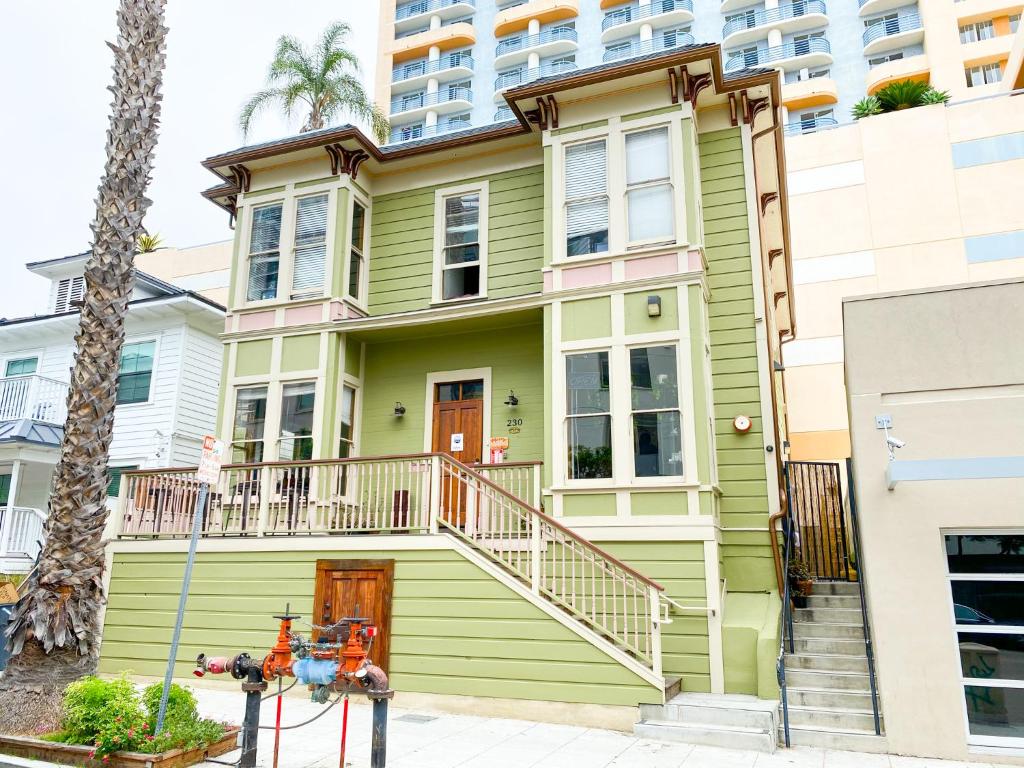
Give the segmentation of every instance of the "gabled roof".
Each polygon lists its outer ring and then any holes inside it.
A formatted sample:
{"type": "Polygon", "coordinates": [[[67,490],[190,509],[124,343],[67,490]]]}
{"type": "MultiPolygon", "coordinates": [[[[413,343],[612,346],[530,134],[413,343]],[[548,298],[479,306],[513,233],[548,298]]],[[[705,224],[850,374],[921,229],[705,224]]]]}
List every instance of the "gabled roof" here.
{"type": "Polygon", "coordinates": [[[0,443],[17,442],[28,442],[49,447],[59,447],[63,438],[63,427],[40,422],[29,419],[19,419],[0,422],[0,443]]]}

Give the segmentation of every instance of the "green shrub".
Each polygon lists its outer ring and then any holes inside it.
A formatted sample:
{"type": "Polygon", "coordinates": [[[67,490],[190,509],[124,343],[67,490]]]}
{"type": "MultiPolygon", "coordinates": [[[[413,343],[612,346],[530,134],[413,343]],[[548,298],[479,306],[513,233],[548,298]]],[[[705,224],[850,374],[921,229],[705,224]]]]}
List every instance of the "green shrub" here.
{"type": "Polygon", "coordinates": [[[91,756],[107,761],[109,754],[121,750],[148,753],[155,753],[176,749],[190,749],[205,746],[220,739],[225,731],[222,725],[199,717],[195,697],[191,691],[175,684],[170,689],[163,733],[153,735],[162,691],[162,682],[148,686],[140,697],[136,687],[124,676],[111,680],[89,677],[72,683],[65,689],[61,730],[46,737],[50,741],[94,746],[91,756]]]}

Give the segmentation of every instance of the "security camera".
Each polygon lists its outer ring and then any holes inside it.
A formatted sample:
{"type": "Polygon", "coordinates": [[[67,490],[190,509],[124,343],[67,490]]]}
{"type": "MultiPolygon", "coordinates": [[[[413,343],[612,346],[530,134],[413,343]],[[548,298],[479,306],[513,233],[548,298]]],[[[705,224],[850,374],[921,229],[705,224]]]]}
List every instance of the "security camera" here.
{"type": "Polygon", "coordinates": [[[900,449],[906,446],[906,442],[899,439],[893,436],[888,436],[886,439],[887,446],[891,449],[900,449]]]}

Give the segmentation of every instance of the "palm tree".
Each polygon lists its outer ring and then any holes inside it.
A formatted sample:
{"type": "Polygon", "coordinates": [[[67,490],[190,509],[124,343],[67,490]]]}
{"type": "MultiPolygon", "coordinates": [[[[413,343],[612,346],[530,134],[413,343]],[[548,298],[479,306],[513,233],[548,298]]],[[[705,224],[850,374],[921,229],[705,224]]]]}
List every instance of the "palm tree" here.
{"type": "Polygon", "coordinates": [[[946,103],[950,99],[949,91],[939,91],[927,83],[909,80],[891,83],[878,91],[875,95],[866,97],[855,104],[852,113],[855,119],[932,104],[946,103]]]}
{"type": "Polygon", "coordinates": [[[165,41],[164,0],[121,0],[117,14],[118,36],[114,50],[112,111],[106,138],[106,163],[97,195],[91,255],[85,267],[85,285],[62,444],[54,475],[43,548],[24,584],[7,632],[13,655],[0,684],[0,732],[25,732],[53,730],[59,717],[62,690],[68,682],[97,669],[101,608],[103,604],[104,530],[106,519],[107,459],[113,423],[118,367],[124,336],[124,319],[133,284],[133,260],[144,215],[152,202],[144,196],[150,177],[159,121],[165,41]]]}
{"type": "Polygon", "coordinates": [[[278,39],[276,51],[267,76],[267,88],[254,94],[242,109],[239,120],[241,131],[247,136],[257,114],[274,104],[280,107],[286,117],[291,117],[298,105],[309,112],[300,131],[305,132],[322,129],[341,114],[347,113],[369,124],[378,143],[386,143],[389,132],[389,124],[382,110],[371,102],[356,74],[359,70],[359,59],[343,45],[351,30],[348,24],[335,21],[324,31],[312,52],[293,36],[284,35],[278,39]]]}

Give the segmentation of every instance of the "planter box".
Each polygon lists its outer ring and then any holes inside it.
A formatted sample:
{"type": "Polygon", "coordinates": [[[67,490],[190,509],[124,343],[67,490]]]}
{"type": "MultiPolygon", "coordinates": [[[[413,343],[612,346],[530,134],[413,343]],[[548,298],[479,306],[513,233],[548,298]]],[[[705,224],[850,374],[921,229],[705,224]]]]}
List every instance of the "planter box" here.
{"type": "Polygon", "coordinates": [[[240,729],[236,726],[226,727],[223,738],[207,747],[190,750],[177,749],[161,753],[150,754],[133,752],[118,752],[111,754],[107,763],[88,757],[93,748],[89,746],[60,744],[23,736],[0,735],[0,753],[71,766],[114,768],[181,768],[202,762],[208,757],[216,757],[236,749],[240,729]]]}

